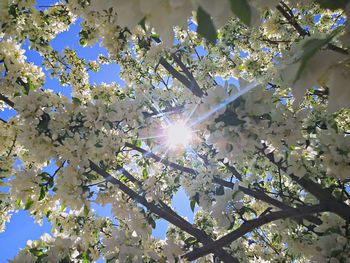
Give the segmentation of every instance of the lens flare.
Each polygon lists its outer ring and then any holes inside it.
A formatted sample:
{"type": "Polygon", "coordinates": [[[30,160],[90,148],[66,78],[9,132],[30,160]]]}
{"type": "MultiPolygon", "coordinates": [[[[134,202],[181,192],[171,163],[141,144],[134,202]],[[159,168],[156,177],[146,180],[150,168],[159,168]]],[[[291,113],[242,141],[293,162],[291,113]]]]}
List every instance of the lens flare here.
{"type": "Polygon", "coordinates": [[[184,148],[189,145],[192,139],[192,132],[190,128],[186,126],[185,122],[181,121],[177,121],[177,122],[171,124],[165,128],[165,132],[166,144],[170,149],[184,148]]]}

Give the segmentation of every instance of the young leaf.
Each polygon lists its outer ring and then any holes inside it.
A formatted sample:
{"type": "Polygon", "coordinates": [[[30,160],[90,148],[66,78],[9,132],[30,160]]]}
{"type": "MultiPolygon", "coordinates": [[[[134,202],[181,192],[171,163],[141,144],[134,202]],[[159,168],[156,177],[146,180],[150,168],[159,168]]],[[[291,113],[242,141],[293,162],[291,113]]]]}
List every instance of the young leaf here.
{"type": "Polygon", "coordinates": [[[28,199],[25,203],[24,208],[24,210],[26,210],[30,209],[31,205],[32,206],[34,202],[32,199],[28,199]]]}
{"type": "Polygon", "coordinates": [[[207,39],[210,43],[215,44],[215,43],[217,39],[217,34],[216,29],[210,16],[204,9],[199,6],[197,10],[197,24],[198,22],[197,32],[202,36],[207,39]]]}
{"type": "Polygon", "coordinates": [[[251,24],[251,8],[247,1],[248,0],[229,0],[230,2],[231,7],[231,11],[245,24],[248,26],[251,24]]]}
{"type": "Polygon", "coordinates": [[[84,204],[84,216],[87,217],[89,213],[89,209],[86,204],[85,206],[84,204]]]}
{"type": "Polygon", "coordinates": [[[72,96],[72,100],[75,105],[77,105],[77,106],[82,104],[81,100],[79,98],[73,97],[72,96]]]}
{"type": "Polygon", "coordinates": [[[197,239],[196,238],[191,236],[191,237],[188,238],[184,240],[185,244],[188,245],[192,245],[196,243],[197,243],[197,239]]]}
{"type": "Polygon", "coordinates": [[[147,218],[147,222],[151,225],[152,229],[155,229],[156,227],[156,223],[152,216],[148,216],[147,218]]]}
{"type": "Polygon", "coordinates": [[[196,206],[196,201],[192,199],[190,203],[190,205],[192,212],[194,212],[195,204],[196,206]]]}
{"type": "Polygon", "coordinates": [[[28,79],[28,83],[30,90],[35,90],[35,86],[34,85],[30,79],[28,79]]]}
{"type": "Polygon", "coordinates": [[[196,202],[198,205],[199,203],[199,194],[197,191],[193,198],[196,202]]]}
{"type": "Polygon", "coordinates": [[[87,263],[91,261],[89,261],[88,253],[85,251],[83,252],[82,252],[81,256],[83,260],[83,263],[87,263]]]}
{"type": "Polygon", "coordinates": [[[40,191],[39,199],[38,200],[40,201],[44,199],[46,194],[46,191],[44,186],[41,186],[40,191]]]}
{"type": "Polygon", "coordinates": [[[148,173],[147,168],[144,168],[143,171],[143,178],[144,180],[148,179],[148,173]]]}
{"type": "Polygon", "coordinates": [[[41,178],[44,182],[48,182],[51,178],[49,173],[45,172],[43,172],[37,175],[40,177],[41,177],[41,178]]]}
{"type": "Polygon", "coordinates": [[[15,205],[15,210],[19,210],[21,205],[21,199],[17,199],[15,205]]]}

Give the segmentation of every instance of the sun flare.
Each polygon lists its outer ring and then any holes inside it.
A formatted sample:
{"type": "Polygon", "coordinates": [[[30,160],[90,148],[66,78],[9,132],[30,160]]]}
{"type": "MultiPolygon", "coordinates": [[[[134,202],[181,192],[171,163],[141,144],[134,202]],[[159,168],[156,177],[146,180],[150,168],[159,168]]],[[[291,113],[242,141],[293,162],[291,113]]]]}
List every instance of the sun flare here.
{"type": "Polygon", "coordinates": [[[170,148],[172,149],[181,148],[188,146],[192,139],[192,132],[190,128],[186,126],[185,122],[181,121],[177,121],[177,122],[171,124],[165,128],[166,145],[170,148]]]}

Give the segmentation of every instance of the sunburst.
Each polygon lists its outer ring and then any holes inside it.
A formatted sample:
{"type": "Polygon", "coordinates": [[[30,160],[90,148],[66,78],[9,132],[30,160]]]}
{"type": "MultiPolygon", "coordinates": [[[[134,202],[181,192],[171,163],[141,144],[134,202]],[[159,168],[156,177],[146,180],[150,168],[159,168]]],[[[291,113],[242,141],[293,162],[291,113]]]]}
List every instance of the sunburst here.
{"type": "Polygon", "coordinates": [[[193,131],[187,126],[185,122],[180,120],[173,123],[171,123],[164,128],[165,141],[165,145],[170,148],[168,149],[174,150],[179,149],[183,149],[190,145],[191,142],[193,138],[193,131]]]}

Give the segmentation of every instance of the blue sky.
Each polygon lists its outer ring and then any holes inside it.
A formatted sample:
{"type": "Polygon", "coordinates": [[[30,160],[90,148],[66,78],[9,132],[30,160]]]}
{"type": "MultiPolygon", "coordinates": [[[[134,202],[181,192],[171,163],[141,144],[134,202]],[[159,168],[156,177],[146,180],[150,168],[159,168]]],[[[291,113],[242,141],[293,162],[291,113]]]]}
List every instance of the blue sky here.
{"type": "MultiPolygon", "coordinates": [[[[25,247],[27,240],[34,240],[39,238],[42,234],[51,230],[51,224],[45,219],[42,226],[34,222],[32,218],[27,211],[21,210],[13,214],[10,222],[6,224],[6,231],[0,234],[0,263],[5,262],[13,257],[18,253],[19,249],[25,247]]],[[[80,25],[78,20],[71,26],[69,30],[60,34],[51,42],[51,46],[55,49],[60,52],[67,46],[77,51],[78,56],[90,60],[97,60],[99,54],[107,55],[107,51],[98,45],[91,47],[81,47],[79,44],[79,37],[80,25]]],[[[101,65],[101,69],[97,73],[89,71],[90,83],[98,84],[102,82],[109,83],[114,81],[123,86],[124,82],[119,78],[120,68],[117,64],[110,64],[108,65],[101,65]]],[[[191,222],[193,222],[193,216],[187,196],[183,189],[180,189],[173,198],[172,205],[179,214],[187,218],[191,222]]],[[[44,70],[46,77],[46,82],[44,88],[50,88],[71,98],[71,87],[61,87],[58,79],[51,79],[47,71],[44,70]]],[[[28,49],[28,42],[24,42],[23,46],[28,61],[40,66],[42,65],[42,59],[39,54],[35,51],[28,49]]],[[[156,222],[157,226],[153,233],[155,237],[163,238],[168,225],[166,221],[161,219],[156,222]]],[[[93,209],[101,216],[111,216],[110,210],[111,206],[101,207],[93,204],[93,209]]],[[[16,113],[12,110],[7,110],[0,113],[0,117],[6,120],[16,113]]],[[[46,6],[56,2],[51,0],[38,0],[36,6],[44,5],[46,6]]],[[[197,52],[205,56],[206,52],[203,47],[198,47],[197,52]]],[[[224,85],[224,80],[217,76],[215,79],[219,85],[224,85]]],[[[231,77],[228,82],[239,86],[238,81],[231,77]]],[[[51,173],[55,170],[55,166],[51,165],[46,170],[51,173]]],[[[9,190],[0,186],[0,192],[9,190]]],[[[241,57],[246,57],[247,53],[241,52],[241,57]]],[[[315,17],[315,22],[319,21],[319,17],[315,17]]],[[[191,30],[195,30],[193,24],[191,30]]],[[[342,20],[337,23],[343,23],[342,20]]]]}
{"type": "MultiPolygon", "coordinates": [[[[27,240],[34,240],[39,238],[42,234],[51,230],[51,224],[45,219],[42,226],[34,222],[32,218],[27,211],[21,210],[13,214],[11,221],[7,223],[5,232],[0,233],[0,263],[5,262],[9,259],[11,259],[18,253],[19,249],[25,247],[27,240]]],[[[108,56],[106,49],[102,48],[98,44],[92,47],[83,47],[79,45],[80,20],[77,20],[68,30],[59,34],[56,38],[51,41],[51,46],[60,53],[66,47],[76,50],[78,56],[88,60],[97,60],[99,54],[108,56]]],[[[119,78],[120,70],[119,65],[113,63],[108,65],[101,65],[98,72],[89,71],[89,80],[91,84],[108,83],[115,82],[124,87],[124,82],[119,78]]],[[[192,224],[193,220],[193,213],[190,207],[190,203],[183,189],[180,189],[173,198],[172,206],[180,215],[186,217],[192,224]]],[[[68,97],[71,97],[72,88],[65,86],[61,86],[58,79],[51,79],[48,72],[43,68],[46,78],[44,88],[50,89],[63,94],[68,97]]],[[[42,66],[42,59],[38,52],[28,49],[28,41],[22,44],[28,62],[32,62],[38,66],[42,66]]],[[[160,219],[156,222],[157,226],[153,233],[154,237],[163,238],[168,225],[165,220],[160,219]]],[[[100,216],[110,216],[110,206],[102,207],[93,204],[92,207],[100,216]]],[[[17,113],[13,110],[7,110],[0,113],[0,118],[6,120],[17,113]]],[[[56,2],[53,0],[38,0],[36,6],[47,6],[56,2]]],[[[206,55],[206,50],[202,47],[198,47],[197,50],[200,55],[206,55]]],[[[48,173],[53,173],[55,169],[55,165],[51,165],[46,169],[48,173]]],[[[239,87],[238,80],[231,78],[227,81],[239,87]]],[[[215,79],[219,85],[224,85],[224,80],[217,76],[215,79]]],[[[0,187],[0,192],[9,190],[0,187]]],[[[192,26],[191,30],[197,30],[192,26]]]]}
{"type": "MultiPolygon", "coordinates": [[[[18,253],[19,249],[25,247],[27,240],[34,240],[39,238],[42,234],[51,230],[51,224],[45,219],[42,226],[34,222],[32,218],[27,211],[21,210],[13,214],[10,222],[6,224],[6,231],[0,234],[0,263],[5,262],[9,259],[11,259],[18,253]]],[[[96,60],[99,54],[107,55],[107,51],[98,45],[91,47],[81,47],[79,44],[79,34],[80,26],[78,20],[69,30],[60,34],[51,43],[52,47],[59,52],[67,46],[77,51],[78,56],[92,60],[96,60]]],[[[90,78],[90,83],[96,83],[97,84],[102,82],[109,83],[114,81],[123,86],[123,82],[119,77],[120,69],[117,64],[111,64],[109,65],[101,65],[101,69],[98,73],[89,72],[90,78]]],[[[172,205],[180,215],[187,217],[190,222],[193,222],[193,216],[188,199],[184,191],[181,188],[174,197],[172,205]]],[[[51,79],[45,70],[46,78],[46,82],[44,88],[48,88],[65,95],[71,98],[71,88],[60,86],[58,79],[51,79]]],[[[35,51],[28,49],[28,41],[22,46],[26,51],[27,60],[39,66],[42,66],[42,59],[39,54],[35,51]]],[[[160,238],[163,238],[167,228],[167,222],[163,220],[158,220],[156,229],[153,231],[153,235],[160,238]]],[[[92,206],[100,216],[110,216],[110,206],[104,207],[95,206],[92,206]]],[[[0,113],[0,117],[6,120],[16,113],[12,110],[7,110],[0,113]]],[[[42,0],[38,1],[37,5],[50,5],[56,1],[48,1],[42,0]]],[[[53,172],[56,166],[52,165],[46,168],[48,172],[53,172]]],[[[8,191],[4,186],[0,191],[8,191]]]]}

